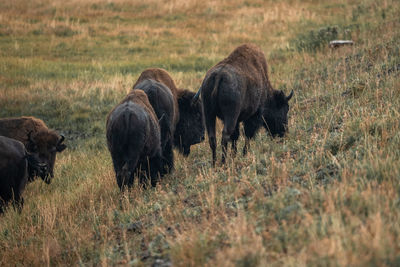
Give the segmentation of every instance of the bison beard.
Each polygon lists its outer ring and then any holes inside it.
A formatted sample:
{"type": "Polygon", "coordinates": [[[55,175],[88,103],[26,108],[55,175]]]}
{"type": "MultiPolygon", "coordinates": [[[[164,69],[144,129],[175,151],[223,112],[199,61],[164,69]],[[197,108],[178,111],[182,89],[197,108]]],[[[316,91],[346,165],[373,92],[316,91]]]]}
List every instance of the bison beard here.
{"type": "Polygon", "coordinates": [[[112,158],[118,186],[122,190],[126,187],[132,187],[135,175],[139,175],[140,183],[145,187],[150,179],[152,186],[156,185],[158,176],[162,171],[162,160],[161,151],[160,130],[156,115],[148,100],[146,94],[141,90],[134,90],[118,105],[109,114],[107,120],[107,142],[112,158]]]}
{"type": "Polygon", "coordinates": [[[261,49],[252,44],[244,44],[235,49],[231,54],[208,71],[199,90],[192,100],[193,104],[197,103],[200,95],[201,94],[206,127],[214,166],[216,161],[216,135],[215,131],[216,117],[220,118],[224,123],[221,142],[222,148],[222,163],[225,162],[228,141],[232,141],[232,150],[234,155],[237,149],[236,145],[239,135],[239,123],[243,121],[246,140],[243,150],[243,154],[246,154],[250,146],[249,140],[253,138],[261,126],[264,126],[272,136],[278,135],[282,137],[287,128],[287,115],[289,108],[288,102],[293,94],[286,98],[284,93],[273,89],[268,79],[267,70],[267,65],[264,54],[261,49]]]}

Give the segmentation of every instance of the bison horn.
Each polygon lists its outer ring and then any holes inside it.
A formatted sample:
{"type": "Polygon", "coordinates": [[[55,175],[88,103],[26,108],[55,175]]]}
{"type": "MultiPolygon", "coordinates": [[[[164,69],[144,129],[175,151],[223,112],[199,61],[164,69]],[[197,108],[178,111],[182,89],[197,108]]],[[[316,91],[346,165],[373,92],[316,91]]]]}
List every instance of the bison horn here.
{"type": "Polygon", "coordinates": [[[198,92],[197,92],[193,98],[192,97],[191,105],[193,105],[197,103],[200,96],[201,90],[201,88],[199,88],[198,92]]]}
{"type": "Polygon", "coordinates": [[[287,101],[289,101],[292,97],[294,93],[292,89],[291,93],[287,96],[287,101]]]}

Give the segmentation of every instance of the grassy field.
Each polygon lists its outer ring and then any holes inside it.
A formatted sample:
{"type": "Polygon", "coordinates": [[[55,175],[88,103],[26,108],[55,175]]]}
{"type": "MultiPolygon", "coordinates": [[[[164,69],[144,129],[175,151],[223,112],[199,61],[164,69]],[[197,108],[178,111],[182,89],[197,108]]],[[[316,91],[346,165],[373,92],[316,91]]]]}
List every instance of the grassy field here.
{"type": "MultiPolygon", "coordinates": [[[[39,180],[28,185],[24,193],[25,205],[21,214],[10,208],[0,219],[0,266],[42,265],[226,266],[400,266],[400,1],[358,1],[234,0],[230,1],[160,0],[139,1],[77,0],[1,0],[0,5],[0,117],[31,115],[43,119],[48,126],[64,134],[69,148],[57,156],[54,181],[49,186],[39,180]],[[169,71],[179,87],[197,91],[207,70],[230,53],[236,46],[249,41],[260,46],[266,54],[271,82],[278,89],[295,92],[289,112],[289,133],[285,138],[272,140],[262,130],[251,143],[250,153],[245,157],[239,155],[224,166],[211,167],[211,153],[207,141],[195,146],[187,159],[175,152],[176,169],[155,188],[144,191],[135,187],[129,192],[120,194],[114,175],[110,156],[105,143],[105,120],[107,113],[124,97],[145,67],[161,67],[169,71]],[[326,43],[335,38],[352,38],[356,45],[332,50],[326,43]]],[[[245,143],[241,137],[239,147],[245,143]]]]}

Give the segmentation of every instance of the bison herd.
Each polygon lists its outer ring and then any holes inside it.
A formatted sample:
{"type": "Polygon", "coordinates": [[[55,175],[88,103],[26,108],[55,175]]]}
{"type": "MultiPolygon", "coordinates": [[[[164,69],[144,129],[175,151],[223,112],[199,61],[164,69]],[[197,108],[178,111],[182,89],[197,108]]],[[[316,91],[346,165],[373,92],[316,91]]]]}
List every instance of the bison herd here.
{"type": "MultiPolygon", "coordinates": [[[[146,69],[142,72],[130,91],[121,102],[114,107],[107,117],[106,128],[107,145],[111,155],[118,186],[122,190],[133,185],[136,176],[143,187],[150,185],[155,186],[160,178],[174,169],[174,147],[185,156],[189,156],[191,146],[203,141],[206,128],[212,155],[212,165],[216,164],[216,117],[220,118],[224,125],[222,133],[222,163],[226,161],[228,141],[232,143],[232,155],[238,150],[236,144],[239,137],[239,123],[243,121],[245,138],[243,154],[247,153],[251,140],[260,128],[264,127],[271,136],[283,136],[287,130],[289,101],[293,95],[293,91],[287,96],[281,91],[273,89],[268,78],[267,65],[263,51],[253,44],[245,44],[238,47],[228,56],[209,70],[196,94],[186,89],[179,89],[167,71],[157,68],[146,69]]],[[[40,177],[47,183],[51,182],[57,152],[61,152],[66,148],[63,136],[47,128],[43,121],[32,117],[0,119],[0,213],[7,203],[11,202],[18,207],[22,207],[23,201],[21,195],[26,183],[40,177]]]]}

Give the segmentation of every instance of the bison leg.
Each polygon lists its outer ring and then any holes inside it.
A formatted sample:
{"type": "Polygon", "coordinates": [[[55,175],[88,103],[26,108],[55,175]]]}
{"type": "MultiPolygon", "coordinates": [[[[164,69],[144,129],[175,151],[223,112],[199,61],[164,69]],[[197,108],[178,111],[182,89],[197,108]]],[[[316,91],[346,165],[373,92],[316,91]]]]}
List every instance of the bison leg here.
{"type": "Polygon", "coordinates": [[[258,112],[248,119],[249,120],[244,121],[244,131],[246,139],[245,140],[245,144],[243,148],[243,155],[246,155],[248,150],[250,149],[250,139],[252,139],[255,135],[262,124],[262,119],[261,114],[263,113],[259,110],[258,112]]]}
{"type": "Polygon", "coordinates": [[[154,188],[155,187],[157,182],[158,182],[161,175],[160,169],[161,170],[162,168],[163,160],[161,156],[157,155],[159,156],[154,157],[150,162],[150,174],[151,184],[154,188]]]}
{"type": "Polygon", "coordinates": [[[143,189],[147,189],[149,183],[150,177],[150,159],[147,158],[147,160],[142,162],[139,166],[138,170],[139,184],[143,189]]]}
{"type": "Polygon", "coordinates": [[[154,187],[159,179],[160,171],[162,171],[163,167],[163,162],[164,164],[162,157],[159,155],[156,156],[148,159],[146,163],[142,164],[143,171],[140,176],[140,183],[143,188],[146,189],[150,182],[153,187],[154,187]]]}
{"type": "Polygon", "coordinates": [[[162,174],[164,174],[168,173],[172,171],[174,167],[174,163],[172,145],[172,139],[168,140],[163,151],[163,163],[162,174]]]}
{"type": "Polygon", "coordinates": [[[209,109],[204,108],[204,114],[206,127],[209,141],[209,145],[212,151],[212,161],[213,167],[215,167],[216,157],[216,131],[215,126],[216,128],[216,116],[215,112],[214,112],[209,109]]]}
{"type": "Polygon", "coordinates": [[[118,172],[117,177],[117,183],[121,190],[123,190],[124,187],[132,187],[134,178],[133,180],[134,173],[133,173],[129,163],[125,163],[120,171],[118,172]]]}
{"type": "Polygon", "coordinates": [[[232,142],[232,152],[233,156],[235,156],[237,152],[237,141],[239,137],[240,134],[239,129],[239,121],[236,125],[235,129],[233,133],[230,138],[232,142]]]}
{"type": "Polygon", "coordinates": [[[124,165],[123,161],[119,160],[116,156],[112,155],[112,157],[114,169],[116,176],[117,183],[121,191],[124,189],[122,188],[125,184],[122,173],[121,173],[123,165],[124,165]]]}
{"type": "Polygon", "coordinates": [[[138,161],[138,155],[133,155],[133,158],[128,160],[129,161],[125,161],[112,154],[114,169],[115,170],[117,183],[121,191],[126,187],[130,187],[132,186],[134,181],[135,171],[138,161]]]}
{"type": "Polygon", "coordinates": [[[236,120],[229,118],[228,119],[224,121],[224,127],[223,129],[221,142],[222,148],[222,162],[224,165],[227,153],[227,145],[229,140],[231,140],[231,136],[234,135],[236,130],[237,126],[236,120]]]}

